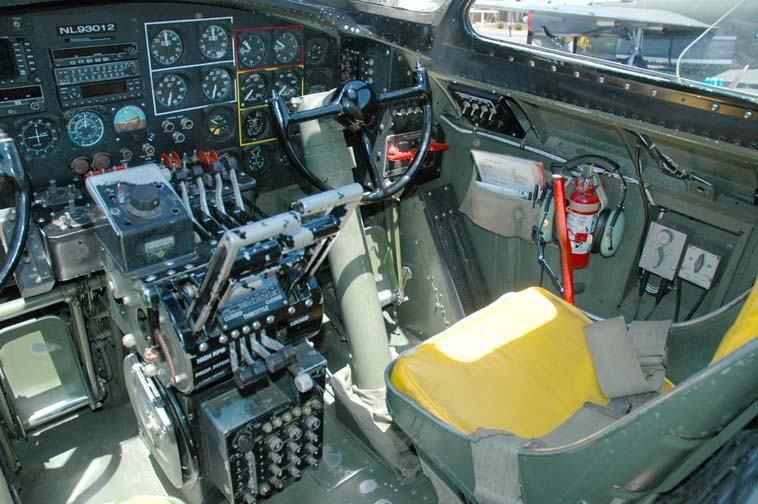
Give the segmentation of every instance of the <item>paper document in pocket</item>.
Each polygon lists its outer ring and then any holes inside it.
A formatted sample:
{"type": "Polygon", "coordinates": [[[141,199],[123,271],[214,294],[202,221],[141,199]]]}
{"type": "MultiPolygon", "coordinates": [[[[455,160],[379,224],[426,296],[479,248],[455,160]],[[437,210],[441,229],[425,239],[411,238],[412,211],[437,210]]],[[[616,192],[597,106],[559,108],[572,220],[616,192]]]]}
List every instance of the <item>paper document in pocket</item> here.
{"type": "Polygon", "coordinates": [[[543,163],[533,160],[480,150],[471,150],[473,161],[480,179],[484,183],[507,188],[509,193],[515,196],[520,196],[534,192],[535,186],[542,187],[545,183],[543,163]]]}

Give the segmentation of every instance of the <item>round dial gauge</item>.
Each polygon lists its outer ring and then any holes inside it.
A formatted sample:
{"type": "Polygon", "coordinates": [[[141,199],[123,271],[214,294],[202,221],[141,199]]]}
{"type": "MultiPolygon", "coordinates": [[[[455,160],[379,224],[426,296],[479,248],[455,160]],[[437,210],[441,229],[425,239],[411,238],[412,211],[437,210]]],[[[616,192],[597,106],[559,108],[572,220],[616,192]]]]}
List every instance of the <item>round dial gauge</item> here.
{"type": "Polygon", "coordinates": [[[261,66],[266,56],[267,50],[266,45],[263,39],[259,34],[249,33],[240,36],[238,51],[238,57],[243,68],[255,68],[261,66]]]}
{"type": "Polygon", "coordinates": [[[156,62],[164,66],[171,65],[177,62],[181,57],[183,53],[183,43],[181,37],[175,30],[165,29],[157,33],[152,39],[150,47],[150,52],[156,62]]]}
{"type": "Polygon", "coordinates": [[[264,145],[257,145],[250,149],[247,154],[246,167],[249,174],[254,176],[259,175],[268,169],[269,161],[269,153],[264,145]]]}
{"type": "Polygon", "coordinates": [[[213,141],[222,141],[231,137],[235,130],[233,117],[231,112],[226,109],[218,109],[211,112],[206,119],[206,130],[208,134],[208,138],[213,141]]]}
{"type": "Polygon", "coordinates": [[[268,91],[268,86],[265,79],[261,73],[251,73],[244,76],[242,81],[240,93],[240,106],[244,108],[263,101],[266,99],[268,91]]]}
{"type": "Polygon", "coordinates": [[[232,93],[233,86],[230,74],[225,70],[221,68],[214,68],[207,73],[203,78],[201,86],[202,87],[202,91],[206,98],[213,101],[219,101],[228,98],[232,93]]]}
{"type": "Polygon", "coordinates": [[[265,132],[267,124],[267,119],[264,111],[260,109],[252,111],[250,114],[248,114],[243,123],[243,133],[245,138],[249,141],[256,140],[265,132]]]}
{"type": "Polygon", "coordinates": [[[228,49],[228,35],[225,29],[218,25],[209,25],[201,32],[199,43],[199,48],[202,54],[207,58],[213,60],[219,60],[226,56],[228,49]]]}
{"type": "Polygon", "coordinates": [[[59,139],[58,131],[54,124],[48,120],[39,118],[30,120],[22,124],[18,131],[18,142],[23,151],[34,156],[44,156],[53,150],[59,139]]]}
{"type": "Polygon", "coordinates": [[[294,68],[280,69],[276,75],[276,80],[275,87],[277,91],[283,98],[288,99],[292,98],[301,94],[301,82],[299,69],[294,68]]]}
{"type": "Polygon", "coordinates": [[[276,59],[279,62],[285,64],[294,62],[300,56],[301,46],[298,38],[293,32],[285,31],[278,34],[274,40],[273,47],[276,59]]]}
{"type": "Polygon", "coordinates": [[[155,97],[159,104],[166,108],[178,107],[185,99],[187,94],[187,83],[182,77],[176,74],[167,74],[159,81],[155,87],[155,97]]]}
{"type": "Polygon", "coordinates": [[[81,111],[74,114],[69,121],[67,125],[67,133],[70,139],[76,146],[83,147],[90,147],[95,145],[103,139],[105,133],[105,129],[103,121],[97,113],[90,111],[81,111]]]}
{"type": "Polygon", "coordinates": [[[309,42],[306,53],[309,62],[314,63],[319,63],[323,58],[325,54],[326,50],[326,42],[322,39],[314,39],[309,42]]]}
{"type": "Polygon", "coordinates": [[[127,105],[118,110],[115,115],[113,121],[114,129],[116,133],[121,133],[144,129],[147,127],[147,119],[145,113],[140,107],[133,105],[127,105]]]}
{"type": "Polygon", "coordinates": [[[306,94],[319,93],[324,92],[328,90],[332,87],[331,79],[326,73],[322,72],[316,72],[307,77],[305,86],[306,94]]]}

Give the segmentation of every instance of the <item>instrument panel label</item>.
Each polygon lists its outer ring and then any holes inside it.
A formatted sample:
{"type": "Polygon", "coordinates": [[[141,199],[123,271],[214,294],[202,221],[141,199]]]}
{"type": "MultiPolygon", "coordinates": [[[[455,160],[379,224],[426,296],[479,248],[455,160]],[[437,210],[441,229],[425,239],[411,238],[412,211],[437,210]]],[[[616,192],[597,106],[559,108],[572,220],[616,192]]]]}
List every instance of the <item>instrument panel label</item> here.
{"type": "Polygon", "coordinates": [[[117,31],[117,23],[92,23],[90,24],[82,24],[57,26],[57,35],[60,36],[82,35],[106,33],[113,33],[117,31]]]}

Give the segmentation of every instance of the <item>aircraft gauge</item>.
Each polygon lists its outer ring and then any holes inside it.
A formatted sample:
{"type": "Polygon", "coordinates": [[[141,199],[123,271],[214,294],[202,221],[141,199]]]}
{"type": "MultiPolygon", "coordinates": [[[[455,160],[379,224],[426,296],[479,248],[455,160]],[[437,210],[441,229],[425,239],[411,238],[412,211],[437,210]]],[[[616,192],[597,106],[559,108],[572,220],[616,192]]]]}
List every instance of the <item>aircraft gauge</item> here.
{"type": "Polygon", "coordinates": [[[235,130],[234,122],[235,122],[231,111],[225,108],[221,108],[212,111],[207,117],[206,122],[206,130],[210,141],[224,141],[231,137],[235,130]]]}
{"type": "Polygon", "coordinates": [[[95,145],[103,139],[105,133],[105,129],[103,121],[99,115],[92,111],[85,110],[75,113],[68,122],[67,127],[67,133],[69,138],[73,144],[79,147],[90,147],[95,145]]]}
{"type": "Polygon", "coordinates": [[[264,134],[267,124],[267,118],[263,109],[258,109],[251,111],[243,121],[243,134],[247,141],[255,140],[264,134]]]}
{"type": "Polygon", "coordinates": [[[155,97],[159,104],[166,108],[178,107],[185,99],[187,95],[187,83],[182,77],[176,74],[168,74],[161,78],[155,87],[155,97]]]}
{"type": "Polygon", "coordinates": [[[172,65],[180,59],[183,53],[183,42],[181,37],[175,30],[165,29],[157,33],[152,39],[150,47],[150,52],[155,61],[164,66],[172,65]]]}
{"type": "Polygon", "coordinates": [[[299,39],[293,32],[285,31],[278,34],[274,40],[273,47],[276,59],[279,63],[286,64],[295,62],[301,54],[301,47],[299,39]]]}
{"type": "Polygon", "coordinates": [[[24,122],[18,130],[18,141],[22,150],[33,156],[43,156],[51,152],[56,145],[59,139],[59,133],[54,123],[46,119],[38,118],[24,122]]]}
{"type": "Polygon", "coordinates": [[[267,171],[269,163],[269,154],[265,145],[258,145],[251,148],[247,153],[246,166],[248,173],[252,176],[257,176],[267,171]]]}
{"type": "Polygon", "coordinates": [[[266,44],[260,35],[252,33],[241,35],[238,48],[238,57],[243,68],[255,68],[261,66],[266,56],[267,52],[266,44]]]}
{"type": "Polygon", "coordinates": [[[268,86],[265,79],[261,73],[250,73],[243,75],[240,92],[240,107],[245,108],[263,101],[267,98],[268,86]]]}
{"type": "Polygon", "coordinates": [[[276,81],[275,86],[279,94],[286,99],[290,99],[301,94],[301,82],[299,69],[293,67],[279,70],[276,75],[276,81]]]}
{"type": "Polygon", "coordinates": [[[207,58],[213,60],[220,60],[226,56],[228,49],[228,36],[226,30],[221,26],[213,24],[206,27],[201,33],[199,43],[199,48],[202,54],[207,58]]]}
{"type": "Polygon", "coordinates": [[[202,91],[206,98],[213,101],[220,101],[228,98],[232,93],[233,85],[231,76],[227,71],[221,68],[214,68],[207,73],[203,78],[201,86],[202,87],[202,91]]]}

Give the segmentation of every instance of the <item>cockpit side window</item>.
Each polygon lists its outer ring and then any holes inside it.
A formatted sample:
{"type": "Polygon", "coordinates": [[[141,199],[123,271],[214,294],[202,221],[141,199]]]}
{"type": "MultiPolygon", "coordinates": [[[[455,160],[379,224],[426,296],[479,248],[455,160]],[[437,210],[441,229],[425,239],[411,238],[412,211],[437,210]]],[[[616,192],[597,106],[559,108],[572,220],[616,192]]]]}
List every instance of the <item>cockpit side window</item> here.
{"type": "Polygon", "coordinates": [[[438,11],[444,4],[448,3],[448,0],[357,0],[357,3],[367,3],[416,12],[429,13],[438,11]]]}
{"type": "Polygon", "coordinates": [[[621,65],[651,76],[662,73],[682,83],[758,98],[758,0],[534,0],[527,2],[515,0],[474,0],[467,11],[470,26],[476,35],[493,43],[572,56],[588,62],[621,65]]]}

